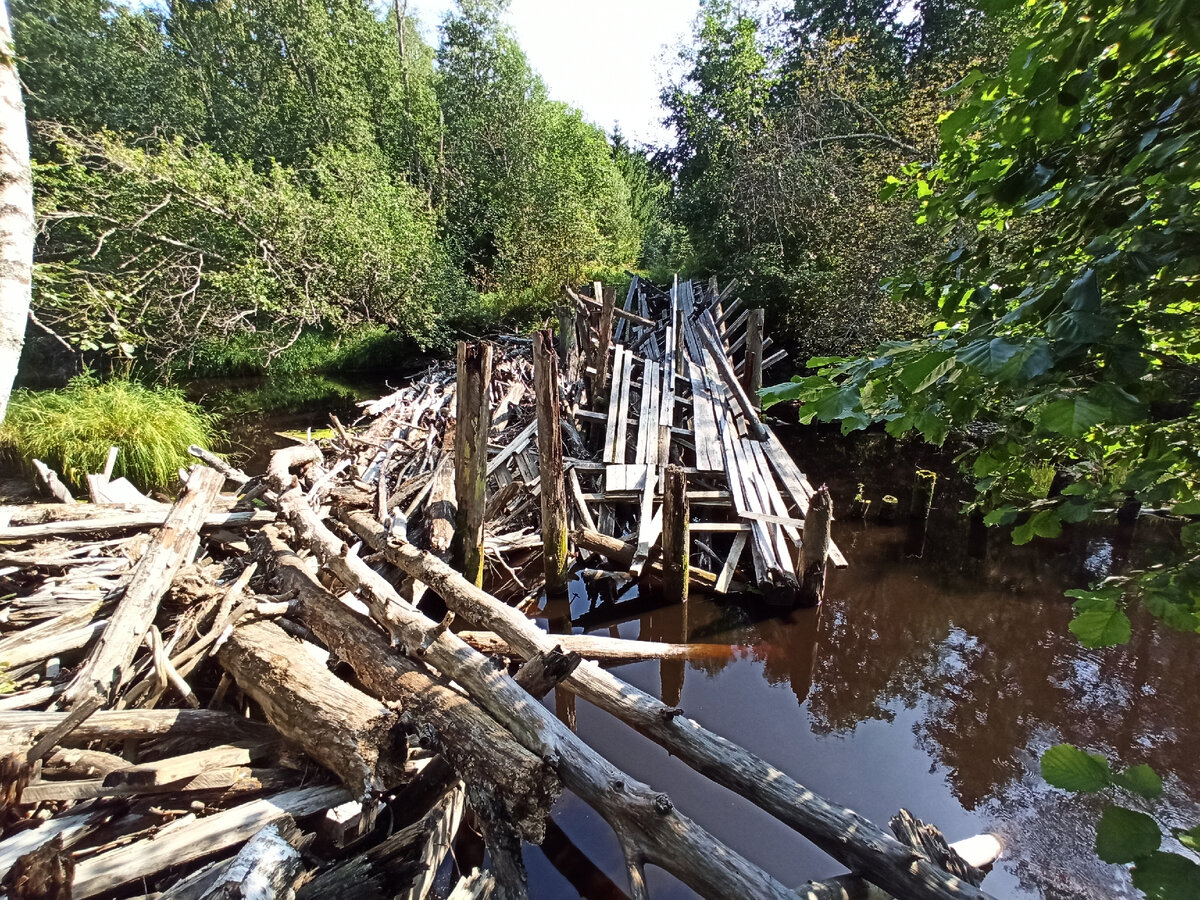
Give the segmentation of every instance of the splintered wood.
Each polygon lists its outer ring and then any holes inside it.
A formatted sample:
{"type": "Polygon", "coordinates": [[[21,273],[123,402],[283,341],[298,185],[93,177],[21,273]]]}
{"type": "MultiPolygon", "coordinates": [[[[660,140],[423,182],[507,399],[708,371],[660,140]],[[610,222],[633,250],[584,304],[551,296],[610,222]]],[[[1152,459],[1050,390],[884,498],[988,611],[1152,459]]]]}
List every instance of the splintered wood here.
{"type": "MultiPolygon", "coordinates": [[[[865,879],[900,897],[982,899],[971,870],[886,832],[597,665],[624,661],[728,659],[736,647],[572,634],[569,608],[552,635],[529,617],[573,560],[587,560],[579,579],[639,580],[644,597],[752,590],[787,600],[798,575],[816,573],[816,540],[801,566],[797,552],[810,506],[828,522],[828,507],[760,418],[725,348],[739,343],[728,295],[682,282],[665,292],[635,278],[621,303],[597,285],[559,312],[561,366],[548,330],[529,341],[504,337],[460,350],[460,365],[439,364],[344,424],[334,418],[334,438],[277,449],[265,474],[245,474],[201,447],[174,504],[157,503],[99,473],[87,480],[93,504],[80,504],[49,469],[39,475],[60,502],[4,509],[0,558],[0,885],[9,897],[427,897],[527,897],[521,842],[564,841],[548,814],[563,790],[573,792],[613,828],[625,861],[629,897],[646,898],[645,865],[657,865],[705,898],[794,898],[796,893],[680,812],[672,801],[595,752],[573,731],[576,695],[605,710],[813,841],[858,875],[804,887],[814,897],[857,895],[865,879]],[[489,859],[488,871],[458,867],[452,844],[482,840],[465,858],[489,859]],[[544,543],[546,519],[570,538],[544,543]]],[[[827,557],[845,564],[831,541],[827,557]]]]}

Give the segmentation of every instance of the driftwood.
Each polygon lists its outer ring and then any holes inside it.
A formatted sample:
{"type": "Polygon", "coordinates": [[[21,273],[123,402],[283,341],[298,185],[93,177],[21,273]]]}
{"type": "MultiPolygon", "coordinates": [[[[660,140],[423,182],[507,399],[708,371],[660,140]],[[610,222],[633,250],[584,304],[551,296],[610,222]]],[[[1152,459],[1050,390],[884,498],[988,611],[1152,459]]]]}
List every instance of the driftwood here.
{"type": "Polygon", "coordinates": [[[218,655],[221,663],[247,694],[260,704],[269,722],[279,733],[301,746],[307,754],[338,775],[358,800],[402,782],[408,746],[397,716],[379,701],[344,683],[306,651],[303,645],[272,623],[259,622],[237,627],[218,655]]]}
{"type": "Polygon", "coordinates": [[[200,527],[216,499],[224,479],[212,469],[197,467],[163,525],[155,541],[143,557],[97,645],[59,702],[64,706],[79,706],[94,697],[110,705],[128,676],[128,669],[156,615],[159,601],[179,569],[193,555],[200,527]]]}
{"type": "MultiPolygon", "coordinates": [[[[632,640],[597,635],[553,634],[553,642],[565,652],[577,654],[585,659],[615,661],[630,661],[660,659],[723,659],[732,656],[734,647],[723,644],[693,644],[632,640]]],[[[510,656],[522,656],[518,649],[493,632],[473,631],[459,631],[458,636],[475,649],[491,654],[510,656]]]]}
{"type": "Polygon", "coordinates": [[[364,688],[401,710],[401,720],[410,723],[445,756],[453,770],[475,791],[492,796],[529,841],[541,842],[545,817],[562,789],[556,777],[543,761],[529,752],[487,714],[416,662],[394,652],[377,626],[353,612],[317,584],[302,563],[272,529],[262,535],[263,548],[272,555],[280,583],[299,594],[295,615],[341,660],[350,665],[364,688]]]}
{"type": "MultiPolygon", "coordinates": [[[[633,563],[637,550],[637,546],[589,529],[577,529],[571,532],[571,540],[578,548],[600,554],[622,569],[628,569],[633,563]]],[[[718,580],[718,575],[689,564],[688,571],[689,586],[710,590],[715,590],[718,580]]],[[[663,566],[661,560],[655,560],[647,567],[649,574],[659,579],[663,578],[663,566]]]]}
{"type": "MultiPolygon", "coordinates": [[[[707,729],[652,697],[625,684],[592,663],[582,664],[563,684],[583,698],[623,720],[717,782],[742,795],[810,839],[866,879],[901,896],[917,898],[984,898],[984,892],[962,883],[870,822],[852,811],[825,800],[762,759],[707,729]]],[[[554,639],[522,615],[466,582],[441,561],[407,544],[388,544],[381,528],[362,516],[351,514],[345,518],[358,534],[403,571],[429,585],[454,611],[471,623],[490,628],[527,655],[554,648],[554,639]]]]}
{"type": "MultiPolygon", "coordinates": [[[[169,510],[165,507],[161,510],[148,510],[128,513],[108,512],[98,515],[92,514],[84,518],[61,519],[36,524],[11,526],[0,529],[0,541],[24,541],[42,538],[89,534],[102,534],[158,527],[165,523],[169,510]]],[[[217,512],[206,515],[200,525],[202,530],[251,526],[257,526],[274,521],[276,517],[275,513],[267,511],[217,512]]]]}

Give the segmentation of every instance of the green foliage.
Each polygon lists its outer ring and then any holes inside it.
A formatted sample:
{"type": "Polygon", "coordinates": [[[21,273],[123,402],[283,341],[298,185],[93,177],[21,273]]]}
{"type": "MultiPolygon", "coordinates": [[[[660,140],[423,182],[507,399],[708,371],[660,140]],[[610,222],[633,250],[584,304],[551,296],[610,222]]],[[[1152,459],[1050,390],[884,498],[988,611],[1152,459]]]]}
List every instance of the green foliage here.
{"type": "MultiPolygon", "coordinates": [[[[1028,36],[1013,49],[1006,69],[993,76],[974,70],[956,88],[960,103],[940,122],[941,154],[937,163],[907,166],[888,188],[917,205],[919,221],[935,227],[951,248],[933,266],[895,279],[896,298],[936,309],[925,337],[883,344],[866,357],[819,362],[814,373],[768,391],[767,400],[802,399],[807,419],[841,420],[846,430],[881,421],[894,436],[916,431],[934,443],[973,423],[985,422],[987,437],[961,460],[977,479],[978,508],[1035,510],[1015,526],[1014,537],[1019,543],[1130,497],[1150,506],[1191,503],[1200,488],[1200,318],[1196,314],[1195,282],[1200,272],[1200,194],[1194,189],[1200,177],[1200,51],[1185,0],[1072,0],[1063,4],[1028,4],[1028,36]],[[1039,473],[1049,469],[1073,476],[1075,482],[1062,496],[1046,501],[1039,473]]],[[[1094,646],[1128,639],[1128,620],[1121,609],[1121,587],[1172,626],[1195,631],[1200,620],[1200,534],[1184,529],[1182,562],[1112,582],[1101,592],[1078,595],[1075,633],[1094,646]]]]}
{"type": "Polygon", "coordinates": [[[186,453],[189,445],[213,446],[214,420],[184,398],[180,391],[164,387],[149,387],[120,377],[101,382],[89,374],[75,377],[64,390],[34,392],[23,390],[14,392],[0,434],[0,444],[8,452],[28,463],[40,458],[79,488],[86,484],[86,474],[102,471],[111,445],[120,447],[114,471],[144,489],[166,489],[176,482],[178,469],[194,460],[186,453]]]}
{"type": "Polygon", "coordinates": [[[1123,791],[1142,804],[1149,812],[1107,803],[1097,826],[1096,852],[1107,863],[1133,864],[1132,876],[1134,885],[1152,900],[1192,900],[1200,896],[1200,868],[1195,859],[1181,853],[1161,850],[1165,834],[1170,834],[1184,851],[1197,852],[1200,827],[1189,830],[1165,828],[1152,814],[1150,802],[1162,796],[1162,779],[1148,766],[1144,764],[1113,772],[1104,756],[1086,753],[1069,744],[1052,746],[1043,754],[1041,762],[1043,777],[1052,785],[1072,792],[1112,794],[1123,791]]]}

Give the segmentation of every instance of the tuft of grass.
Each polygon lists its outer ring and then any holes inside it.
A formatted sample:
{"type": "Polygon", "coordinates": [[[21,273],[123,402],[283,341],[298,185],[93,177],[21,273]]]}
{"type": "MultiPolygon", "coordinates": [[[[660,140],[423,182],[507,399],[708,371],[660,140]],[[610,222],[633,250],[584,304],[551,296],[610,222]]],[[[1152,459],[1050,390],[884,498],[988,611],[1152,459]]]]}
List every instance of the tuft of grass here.
{"type": "Polygon", "coordinates": [[[122,377],[101,381],[89,373],[73,378],[65,389],[48,391],[15,391],[0,431],[0,447],[29,464],[35,457],[44,461],[77,487],[84,487],[87,474],[102,471],[110,445],[120,447],[114,475],[125,477],[144,490],[168,488],[176,481],[178,468],[193,462],[186,449],[191,444],[212,446],[216,419],[185,399],[180,390],[160,386],[150,387],[122,377]]]}

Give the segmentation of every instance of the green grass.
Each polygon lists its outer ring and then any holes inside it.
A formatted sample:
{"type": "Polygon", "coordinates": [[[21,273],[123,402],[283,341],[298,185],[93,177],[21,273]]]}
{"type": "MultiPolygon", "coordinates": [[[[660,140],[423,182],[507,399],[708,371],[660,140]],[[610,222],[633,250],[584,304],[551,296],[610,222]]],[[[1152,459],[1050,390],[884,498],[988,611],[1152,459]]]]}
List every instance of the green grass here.
{"type": "Polygon", "coordinates": [[[186,452],[191,443],[212,447],[215,419],[190,402],[177,389],[147,386],[121,377],[101,382],[89,373],[72,379],[66,388],[57,391],[14,391],[0,435],[0,447],[29,464],[35,458],[43,460],[79,489],[86,485],[86,474],[102,472],[110,445],[120,447],[114,475],[125,477],[144,490],[168,488],[177,481],[177,469],[194,461],[186,452]]]}

